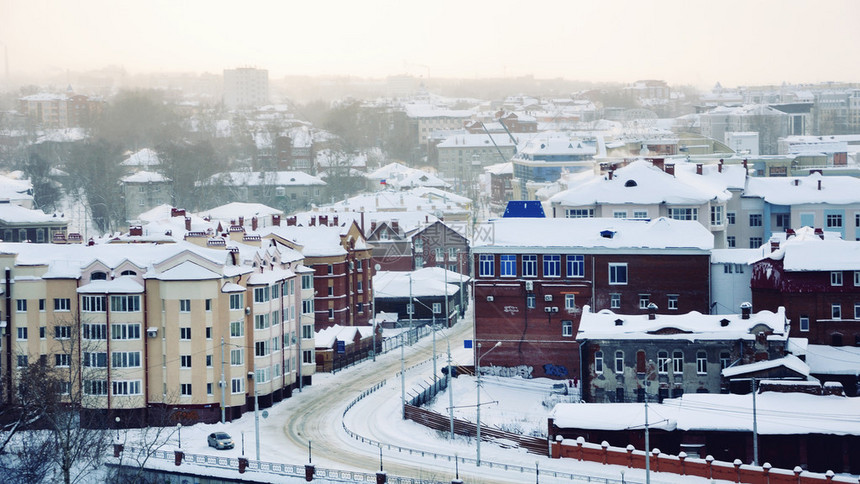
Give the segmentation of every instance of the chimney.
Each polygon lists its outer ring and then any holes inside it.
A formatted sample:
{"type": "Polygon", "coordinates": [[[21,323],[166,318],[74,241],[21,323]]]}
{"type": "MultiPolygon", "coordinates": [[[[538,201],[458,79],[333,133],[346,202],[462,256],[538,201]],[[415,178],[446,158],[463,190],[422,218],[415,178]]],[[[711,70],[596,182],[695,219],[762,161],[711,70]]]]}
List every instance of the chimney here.
{"type": "Polygon", "coordinates": [[[319,215],[319,225],[322,226],[327,226],[328,224],[328,216],[326,215],[319,215]]]}
{"type": "Polygon", "coordinates": [[[722,171],[724,160],[722,159],[720,159],[718,163],[718,172],[721,173],[722,173],[722,171]]]}
{"type": "Polygon", "coordinates": [[[821,239],[824,240],[824,233],[822,228],[815,228],[813,233],[821,239]]]}
{"type": "Polygon", "coordinates": [[[244,216],[239,216],[238,221],[238,225],[244,227],[244,216]]]}
{"type": "Polygon", "coordinates": [[[273,214],[272,217],[272,225],[275,226],[280,226],[281,220],[281,219],[280,215],[276,214],[273,214]]]}
{"type": "Polygon", "coordinates": [[[191,217],[187,216],[184,218],[185,224],[185,229],[186,231],[190,231],[191,229],[191,217]]]}
{"type": "Polygon", "coordinates": [[[131,226],[129,229],[129,235],[132,236],[142,236],[142,227],[138,225],[139,226],[131,226]]]}
{"type": "Polygon", "coordinates": [[[675,165],[673,164],[666,164],[665,167],[665,172],[673,176],[675,175],[675,165]]]}
{"type": "Polygon", "coordinates": [[[171,208],[171,218],[174,217],[185,216],[186,214],[185,210],[183,209],[175,208],[171,208]]]}
{"type": "Polygon", "coordinates": [[[778,250],[780,245],[778,241],[771,241],[770,244],[771,252],[778,250]]]}
{"type": "Polygon", "coordinates": [[[647,308],[648,312],[648,319],[651,320],[655,320],[656,318],[656,312],[658,308],[656,304],[652,302],[652,303],[649,304],[647,308]]]}
{"type": "Polygon", "coordinates": [[[610,169],[608,172],[608,179],[611,180],[613,179],[614,169],[610,169]]]}
{"type": "Polygon", "coordinates": [[[297,217],[295,216],[291,216],[287,218],[287,225],[290,226],[296,226],[297,224],[297,217]]]}
{"type": "Polygon", "coordinates": [[[794,182],[794,186],[799,186],[799,181],[801,180],[797,179],[794,179],[793,182],[794,182]]]}
{"type": "Polygon", "coordinates": [[[748,161],[749,160],[745,159],[743,161],[743,166],[745,170],[748,169],[748,161]]]}
{"type": "Polygon", "coordinates": [[[316,224],[316,218],[315,216],[311,216],[309,220],[308,226],[315,226],[316,224]]]}
{"type": "Polygon", "coordinates": [[[700,164],[696,164],[696,174],[698,175],[702,175],[703,173],[703,164],[699,163],[700,164]]]}
{"type": "Polygon", "coordinates": [[[796,235],[795,230],[791,228],[786,228],[786,239],[788,238],[796,235]]]}
{"type": "Polygon", "coordinates": [[[819,180],[817,182],[817,189],[820,191],[822,187],[822,182],[823,181],[819,180]]]}
{"type": "Polygon", "coordinates": [[[253,216],[251,220],[251,225],[252,231],[256,231],[258,227],[258,220],[256,216],[253,216]]]}
{"type": "Polygon", "coordinates": [[[660,169],[665,171],[664,159],[662,158],[655,158],[651,160],[653,165],[654,166],[660,169]]]}
{"type": "Polygon", "coordinates": [[[371,221],[370,226],[370,230],[372,234],[376,229],[377,225],[377,222],[375,221],[371,221]]]}
{"type": "Polygon", "coordinates": [[[741,319],[747,320],[750,319],[751,311],[752,307],[751,303],[747,302],[743,302],[740,306],[741,312],[741,319]]]}
{"type": "Polygon", "coordinates": [[[332,221],[333,226],[338,226],[339,217],[336,215],[334,215],[333,218],[333,223],[332,221]]]}
{"type": "Polygon", "coordinates": [[[391,221],[391,225],[392,229],[395,233],[399,233],[399,221],[395,219],[391,221]]]}

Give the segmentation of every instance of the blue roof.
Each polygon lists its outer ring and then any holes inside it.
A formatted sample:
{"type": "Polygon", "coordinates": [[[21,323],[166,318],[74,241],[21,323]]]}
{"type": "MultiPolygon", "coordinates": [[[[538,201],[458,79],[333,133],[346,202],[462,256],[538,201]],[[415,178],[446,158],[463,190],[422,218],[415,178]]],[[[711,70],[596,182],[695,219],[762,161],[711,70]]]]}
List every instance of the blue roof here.
{"type": "Polygon", "coordinates": [[[508,201],[503,218],[546,218],[542,205],[540,201],[508,201]]]}

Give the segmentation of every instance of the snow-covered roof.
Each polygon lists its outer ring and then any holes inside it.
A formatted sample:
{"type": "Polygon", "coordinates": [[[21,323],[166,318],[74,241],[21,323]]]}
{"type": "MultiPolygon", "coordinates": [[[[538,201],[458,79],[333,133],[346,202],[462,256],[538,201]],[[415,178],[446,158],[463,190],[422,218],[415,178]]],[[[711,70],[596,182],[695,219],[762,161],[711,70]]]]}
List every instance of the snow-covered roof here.
{"type": "Polygon", "coordinates": [[[592,314],[589,305],[584,305],[576,340],[605,340],[609,339],[648,340],[752,340],[756,338],[754,331],[760,331],[764,325],[774,332],[769,338],[779,338],[784,340],[787,336],[785,309],[781,306],[775,313],[767,310],[751,314],[748,320],[737,314],[706,315],[695,311],[685,314],[655,314],[652,320],[648,314],[618,314],[606,309],[592,314]]]}
{"type": "Polygon", "coordinates": [[[411,272],[380,271],[373,276],[373,286],[376,298],[407,298],[411,296],[415,298],[422,297],[442,297],[446,295],[451,296],[457,293],[459,289],[458,285],[450,283],[446,284],[434,277],[410,277],[411,272]]]}
{"type": "Polygon", "coordinates": [[[327,217],[328,224],[334,224],[334,217],[338,217],[338,226],[347,226],[354,222],[361,228],[363,218],[365,236],[371,235],[371,224],[391,223],[396,220],[403,232],[409,232],[415,229],[429,225],[439,220],[436,216],[426,211],[366,211],[362,212],[350,211],[317,210],[304,212],[294,214],[297,225],[309,226],[311,218],[327,217]]]}
{"type": "Polygon", "coordinates": [[[151,167],[157,166],[161,164],[160,159],[156,151],[148,148],[144,148],[132,154],[121,163],[124,166],[151,167]]]}
{"type": "Polygon", "coordinates": [[[743,249],[735,248],[733,249],[713,249],[711,252],[711,263],[723,263],[744,264],[748,264],[756,260],[761,258],[761,249],[743,249]]]}
{"type": "Polygon", "coordinates": [[[810,375],[810,367],[796,356],[792,355],[788,355],[784,357],[771,360],[766,360],[724,368],[720,371],[723,377],[730,378],[740,375],[744,375],[783,366],[806,377],[810,375]]]}
{"type": "Polygon", "coordinates": [[[67,223],[66,219],[53,214],[46,214],[40,210],[30,209],[21,206],[10,204],[0,204],[0,220],[8,224],[45,223],[58,223],[63,224],[67,223]]]}
{"type": "Polygon", "coordinates": [[[446,202],[442,200],[431,201],[426,198],[413,194],[409,191],[400,191],[386,190],[372,193],[364,193],[330,205],[321,206],[321,210],[344,211],[362,211],[366,210],[385,211],[406,211],[419,212],[424,211],[435,214],[439,212],[447,215],[468,213],[468,209],[450,200],[446,202]]]}
{"type": "Polygon", "coordinates": [[[294,242],[303,247],[299,250],[305,257],[341,256],[347,253],[341,243],[341,227],[315,226],[304,227],[280,225],[282,226],[271,226],[258,229],[257,233],[264,237],[271,235],[277,236],[294,242]]]}
{"type": "Polygon", "coordinates": [[[249,224],[252,217],[269,217],[272,215],[284,215],[283,211],[266,205],[257,203],[233,202],[198,212],[198,217],[208,217],[212,220],[219,220],[223,221],[238,220],[239,217],[244,217],[249,224]]]}
{"type": "Polygon", "coordinates": [[[352,343],[357,333],[361,339],[372,336],[372,327],[368,326],[341,326],[336,324],[332,326],[321,330],[315,333],[314,341],[316,348],[332,348],[336,341],[343,341],[347,343],[352,343]]]}
{"type": "Polygon", "coordinates": [[[430,172],[414,168],[411,168],[396,162],[392,162],[369,173],[366,176],[369,180],[379,182],[392,188],[429,187],[450,187],[448,183],[430,172]]]}
{"type": "Polygon", "coordinates": [[[496,149],[496,147],[507,147],[505,148],[515,147],[520,141],[517,135],[513,135],[516,140],[515,143],[507,133],[497,133],[490,136],[485,133],[477,134],[459,134],[447,137],[446,139],[437,145],[438,149],[452,148],[456,149],[473,148],[481,148],[496,149]]]}
{"type": "MultiPolygon", "coordinates": [[[[811,434],[860,435],[860,399],[829,395],[825,396],[796,393],[763,392],[756,395],[757,429],[759,434],[772,435],[811,434]]],[[[751,432],[753,423],[752,412],[752,395],[688,393],[679,398],[664,399],[662,404],[650,403],[648,408],[650,427],[666,430],[751,432]]],[[[562,403],[556,405],[550,416],[557,427],[605,430],[640,429],[644,427],[644,404],[636,403],[589,404],[575,403],[562,403]]]]}
{"type": "Polygon", "coordinates": [[[486,234],[473,241],[473,249],[477,252],[493,252],[515,247],[521,249],[533,248],[545,252],[549,250],[568,251],[572,248],[593,252],[608,250],[615,252],[620,248],[633,251],[658,249],[662,250],[671,249],[698,252],[713,249],[713,235],[697,221],[681,221],[661,217],[650,221],[607,218],[587,218],[577,219],[555,218],[507,218],[492,220],[476,229],[476,233],[486,234]]]}
{"type": "Polygon", "coordinates": [[[185,261],[159,274],[153,276],[155,279],[167,281],[180,281],[203,280],[220,279],[222,276],[191,261],[185,261]]]}
{"type": "Polygon", "coordinates": [[[486,166],[484,169],[485,172],[495,175],[500,175],[513,174],[513,162],[505,162],[486,166]]]}
{"type": "Polygon", "coordinates": [[[811,374],[836,375],[849,375],[860,376],[860,347],[849,346],[807,345],[805,353],[805,360],[811,374]]]}
{"type": "Polygon", "coordinates": [[[781,242],[779,248],[759,259],[783,260],[783,268],[787,271],[829,271],[860,270],[860,242],[837,239],[822,239],[814,233],[814,229],[807,227],[796,230],[796,235],[781,242]]]}
{"type": "Polygon", "coordinates": [[[411,118],[436,118],[440,117],[447,118],[470,118],[473,113],[471,110],[454,110],[429,104],[412,103],[404,105],[406,115],[411,118]]]}
{"type": "Polygon", "coordinates": [[[158,173],[147,171],[140,171],[125,177],[120,180],[126,183],[149,183],[168,182],[172,180],[158,173]]]}
{"type": "Polygon", "coordinates": [[[99,294],[118,293],[135,294],[144,292],[144,287],[131,276],[121,276],[111,280],[96,280],[80,287],[76,290],[80,294],[99,294]]]}
{"type": "Polygon", "coordinates": [[[744,197],[759,197],[772,204],[777,205],[819,204],[826,203],[836,205],[843,205],[860,203],[860,179],[850,176],[829,176],[825,177],[818,173],[813,173],[805,177],[749,177],[744,193],[744,197]]]}
{"type": "Polygon", "coordinates": [[[327,184],[320,179],[316,177],[303,172],[295,171],[276,171],[274,172],[227,172],[214,175],[207,181],[207,184],[215,185],[238,186],[310,186],[314,185],[319,186],[327,184]]]}

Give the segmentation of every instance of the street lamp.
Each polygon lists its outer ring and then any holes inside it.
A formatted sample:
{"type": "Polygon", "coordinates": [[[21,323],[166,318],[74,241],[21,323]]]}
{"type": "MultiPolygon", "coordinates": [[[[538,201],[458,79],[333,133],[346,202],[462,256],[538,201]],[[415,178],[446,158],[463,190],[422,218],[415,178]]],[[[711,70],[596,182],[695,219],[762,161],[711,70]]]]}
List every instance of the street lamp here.
{"type": "MultiPolygon", "coordinates": [[[[494,346],[483,355],[479,355],[476,361],[477,389],[477,431],[476,435],[477,439],[477,452],[476,457],[477,466],[480,466],[481,461],[480,456],[481,433],[480,410],[481,405],[480,398],[481,379],[480,362],[481,358],[482,358],[491,352],[503,343],[499,340],[494,346]]],[[[477,346],[477,353],[480,354],[481,344],[480,341],[477,346]]]]}
{"type": "Polygon", "coordinates": [[[374,270],[371,276],[372,305],[372,322],[373,338],[372,359],[375,363],[376,359],[376,347],[377,349],[376,338],[377,324],[375,306],[375,288],[372,283],[373,277],[381,268],[380,264],[375,264],[373,268],[374,270]]]}
{"type": "Polygon", "coordinates": [[[116,440],[119,441],[119,428],[121,419],[118,415],[116,418],[115,416],[116,428],[116,440]]]}
{"type": "Polygon", "coordinates": [[[182,425],[181,423],[177,423],[176,428],[177,426],[178,440],[178,446],[180,450],[181,448],[181,429],[182,425]]]}

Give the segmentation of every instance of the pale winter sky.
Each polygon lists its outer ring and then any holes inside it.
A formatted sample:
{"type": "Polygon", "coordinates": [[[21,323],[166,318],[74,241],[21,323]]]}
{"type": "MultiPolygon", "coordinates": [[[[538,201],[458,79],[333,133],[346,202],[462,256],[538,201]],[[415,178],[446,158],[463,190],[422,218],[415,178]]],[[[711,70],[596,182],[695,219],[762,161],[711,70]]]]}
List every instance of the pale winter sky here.
{"type": "Polygon", "coordinates": [[[257,0],[250,2],[218,0],[0,0],[0,46],[7,48],[10,76],[91,69],[120,64],[133,74],[145,71],[220,72],[225,68],[251,66],[269,69],[272,78],[288,75],[343,75],[373,77],[401,74],[436,77],[494,77],[532,75],[536,77],[626,82],[652,78],[700,86],[793,82],[860,81],[860,2],[849,0],[735,0],[713,1],[683,0],[534,0],[529,2],[504,0],[435,0],[427,3],[410,0],[319,0],[309,1],[257,0]]]}

